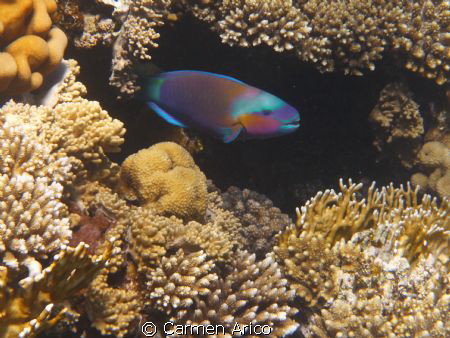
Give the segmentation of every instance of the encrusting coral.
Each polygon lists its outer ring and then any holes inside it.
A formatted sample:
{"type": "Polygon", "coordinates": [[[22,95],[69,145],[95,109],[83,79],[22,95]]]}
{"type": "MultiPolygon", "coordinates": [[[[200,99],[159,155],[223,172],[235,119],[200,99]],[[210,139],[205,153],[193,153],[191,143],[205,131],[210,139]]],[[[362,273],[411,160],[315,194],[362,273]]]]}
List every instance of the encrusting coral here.
{"type": "Polygon", "coordinates": [[[206,211],[206,177],[195,164],[191,156],[185,149],[173,142],[162,142],[129,156],[122,164],[120,174],[121,189],[128,199],[136,200],[143,205],[149,205],[159,212],[176,216],[186,219],[203,219],[206,211]]]}
{"type": "Polygon", "coordinates": [[[91,254],[86,244],[72,240],[73,219],[66,203],[80,186],[97,175],[86,175],[87,170],[98,164],[95,160],[106,158],[105,151],[116,150],[121,143],[124,130],[122,124],[116,122],[96,104],[81,97],[85,92],[84,86],[73,80],[79,69],[74,61],[68,61],[66,78],[56,86],[54,104],[50,106],[36,106],[9,101],[0,108],[0,151],[2,159],[0,167],[0,225],[1,237],[0,254],[1,288],[0,307],[2,314],[0,319],[1,335],[7,337],[32,336],[62,321],[72,310],[68,300],[89,284],[111,255],[112,246],[109,240],[105,241],[95,256],[91,254]],[[89,130],[88,126],[93,126],[104,135],[96,136],[94,128],[89,130]]]}
{"type": "Polygon", "coordinates": [[[404,167],[411,168],[414,164],[415,158],[422,144],[422,139],[424,132],[423,118],[420,113],[418,104],[413,100],[411,92],[404,83],[392,83],[385,86],[381,92],[377,103],[370,115],[369,119],[372,125],[375,136],[374,145],[378,151],[386,155],[386,152],[394,154],[399,160],[404,167]]]}
{"type": "Polygon", "coordinates": [[[301,332],[308,336],[397,336],[413,336],[418,334],[438,336],[445,336],[450,333],[449,318],[449,257],[450,233],[449,199],[443,199],[440,205],[427,194],[419,200],[416,189],[389,186],[378,190],[372,185],[362,199],[360,192],[361,184],[344,185],[341,180],[339,193],[332,190],[320,192],[298,211],[297,224],[288,228],[278,236],[278,242],[274,250],[298,296],[309,305],[312,312],[301,332]]]}
{"type": "Polygon", "coordinates": [[[0,59],[2,66],[0,73],[0,96],[14,95],[35,90],[41,86],[45,75],[54,70],[61,61],[67,44],[67,38],[64,32],[60,29],[52,26],[51,16],[56,10],[56,4],[54,0],[14,0],[0,2],[0,59]]]}

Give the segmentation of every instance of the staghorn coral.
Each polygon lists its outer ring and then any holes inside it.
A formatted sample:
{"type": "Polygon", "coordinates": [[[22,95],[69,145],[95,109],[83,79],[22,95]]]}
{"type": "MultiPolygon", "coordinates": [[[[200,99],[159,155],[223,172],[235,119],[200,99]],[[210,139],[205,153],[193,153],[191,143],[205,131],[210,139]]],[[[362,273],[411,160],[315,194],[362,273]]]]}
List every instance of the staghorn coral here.
{"type": "Polygon", "coordinates": [[[107,251],[101,256],[91,256],[87,254],[87,246],[81,242],[76,248],[67,247],[63,246],[50,265],[44,269],[39,262],[30,257],[27,262],[29,273],[28,277],[18,280],[19,286],[11,281],[19,278],[5,266],[0,266],[1,285],[0,290],[1,297],[0,306],[2,313],[0,321],[0,334],[5,337],[23,337],[33,335],[52,326],[62,319],[65,314],[69,309],[64,303],[70,297],[91,282],[96,273],[103,267],[111,251],[107,251]]]}
{"type": "Polygon", "coordinates": [[[423,119],[420,113],[418,104],[413,100],[411,92],[404,83],[392,83],[385,86],[381,92],[377,103],[370,114],[369,121],[371,122],[375,136],[374,145],[379,152],[387,152],[394,153],[398,158],[402,165],[408,168],[412,168],[416,156],[420,148],[424,132],[423,119]]]}
{"type": "Polygon", "coordinates": [[[278,243],[274,250],[298,296],[310,306],[312,311],[308,319],[308,325],[301,330],[307,336],[351,335],[365,337],[381,335],[392,336],[412,336],[416,334],[426,334],[444,336],[450,332],[450,327],[446,326],[449,314],[448,280],[450,233],[449,201],[445,199],[438,205],[436,200],[425,194],[420,201],[415,189],[395,189],[392,185],[378,190],[373,185],[368,189],[366,198],[361,198],[358,192],[362,186],[349,182],[348,187],[340,181],[340,194],[332,190],[320,192],[297,212],[298,216],[297,224],[290,227],[278,236],[278,243]]]}
{"type": "Polygon", "coordinates": [[[67,44],[67,38],[63,31],[58,28],[52,28],[52,21],[50,17],[56,10],[56,3],[52,0],[14,0],[0,3],[0,59],[2,63],[2,70],[0,74],[0,92],[1,96],[15,95],[37,89],[42,85],[44,76],[54,70],[61,61],[67,44]]]}
{"type": "Polygon", "coordinates": [[[204,219],[206,207],[206,179],[204,175],[196,165],[188,152],[180,146],[172,142],[162,142],[129,156],[122,164],[120,175],[120,187],[127,199],[136,200],[143,205],[151,206],[160,213],[178,216],[187,219],[204,219]]]}
{"type": "Polygon", "coordinates": [[[245,239],[243,248],[250,252],[256,253],[257,258],[262,258],[273,249],[275,234],[283,230],[292,222],[288,215],[282,213],[278,208],[274,207],[272,202],[265,196],[247,189],[241,190],[236,187],[230,187],[226,192],[221,195],[223,202],[221,206],[223,209],[231,211],[239,220],[242,225],[239,229],[240,236],[245,239]]]}
{"type": "Polygon", "coordinates": [[[66,206],[60,201],[62,194],[64,181],[68,179],[71,168],[69,158],[52,154],[50,146],[45,145],[43,138],[26,125],[22,126],[9,123],[3,114],[0,118],[1,127],[0,132],[1,147],[0,154],[2,161],[0,181],[1,188],[0,197],[0,228],[1,236],[0,253],[3,258],[3,263],[14,269],[18,269],[21,262],[30,257],[45,259],[49,254],[60,248],[62,244],[67,244],[71,234],[69,227],[68,211],[66,206]]]}

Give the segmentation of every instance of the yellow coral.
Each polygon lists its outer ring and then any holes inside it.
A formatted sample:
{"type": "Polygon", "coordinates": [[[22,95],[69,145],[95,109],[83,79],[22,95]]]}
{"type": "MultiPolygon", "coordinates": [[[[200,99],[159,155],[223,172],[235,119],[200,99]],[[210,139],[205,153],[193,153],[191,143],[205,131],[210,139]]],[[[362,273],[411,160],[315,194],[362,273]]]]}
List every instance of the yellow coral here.
{"type": "Polygon", "coordinates": [[[30,259],[27,263],[29,275],[19,281],[20,287],[11,283],[8,268],[0,265],[0,277],[2,282],[0,286],[0,309],[2,313],[0,320],[0,334],[4,337],[15,337],[35,334],[56,324],[64,315],[67,309],[63,303],[87,285],[104,265],[110,253],[109,249],[100,257],[93,257],[87,254],[87,247],[81,242],[76,248],[64,247],[54,258],[54,262],[44,269],[38,261],[30,259]]]}
{"type": "Polygon", "coordinates": [[[172,142],[163,142],[142,150],[135,154],[131,155],[123,162],[120,173],[121,189],[126,194],[127,198],[136,199],[142,204],[151,206],[157,211],[165,214],[174,215],[187,219],[203,219],[206,211],[206,179],[204,175],[196,165],[188,152],[180,146],[172,142]]]}

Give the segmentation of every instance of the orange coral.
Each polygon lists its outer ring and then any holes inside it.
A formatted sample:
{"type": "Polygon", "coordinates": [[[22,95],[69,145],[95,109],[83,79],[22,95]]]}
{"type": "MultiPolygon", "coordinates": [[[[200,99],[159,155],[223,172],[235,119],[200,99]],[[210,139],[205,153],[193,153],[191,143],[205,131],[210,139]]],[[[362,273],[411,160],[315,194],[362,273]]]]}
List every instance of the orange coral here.
{"type": "Polygon", "coordinates": [[[0,92],[4,95],[12,95],[35,90],[43,84],[43,76],[55,68],[61,62],[67,43],[67,39],[63,31],[57,28],[52,28],[52,21],[50,15],[56,11],[56,4],[54,0],[13,0],[0,3],[0,50],[4,51],[0,56],[2,63],[2,69],[0,73],[0,92]]]}

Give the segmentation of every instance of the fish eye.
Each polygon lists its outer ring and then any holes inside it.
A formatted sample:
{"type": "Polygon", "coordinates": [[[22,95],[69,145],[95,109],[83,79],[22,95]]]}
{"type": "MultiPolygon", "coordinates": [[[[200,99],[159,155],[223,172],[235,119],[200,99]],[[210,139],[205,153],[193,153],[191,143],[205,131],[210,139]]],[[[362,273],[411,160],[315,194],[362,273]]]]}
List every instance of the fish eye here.
{"type": "Polygon", "coordinates": [[[267,116],[271,114],[271,111],[269,110],[262,110],[261,113],[265,116],[267,116]]]}

